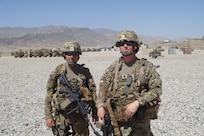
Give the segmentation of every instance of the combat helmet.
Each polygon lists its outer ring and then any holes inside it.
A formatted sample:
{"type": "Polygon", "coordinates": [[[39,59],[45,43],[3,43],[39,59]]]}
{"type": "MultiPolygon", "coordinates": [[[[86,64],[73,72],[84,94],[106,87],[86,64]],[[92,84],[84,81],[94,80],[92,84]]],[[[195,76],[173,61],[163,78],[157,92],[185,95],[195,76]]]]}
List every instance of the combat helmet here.
{"type": "Polygon", "coordinates": [[[79,43],[75,41],[67,41],[69,42],[65,42],[64,45],[63,49],[62,50],[63,53],[68,52],[79,53],[81,56],[82,53],[81,48],[79,43]]]}
{"type": "Polygon", "coordinates": [[[135,51],[135,53],[137,53],[141,44],[143,43],[141,42],[140,42],[137,35],[134,31],[130,30],[126,30],[119,32],[119,34],[117,36],[117,40],[115,44],[116,47],[119,47],[121,42],[124,41],[130,41],[134,43],[135,51]]]}

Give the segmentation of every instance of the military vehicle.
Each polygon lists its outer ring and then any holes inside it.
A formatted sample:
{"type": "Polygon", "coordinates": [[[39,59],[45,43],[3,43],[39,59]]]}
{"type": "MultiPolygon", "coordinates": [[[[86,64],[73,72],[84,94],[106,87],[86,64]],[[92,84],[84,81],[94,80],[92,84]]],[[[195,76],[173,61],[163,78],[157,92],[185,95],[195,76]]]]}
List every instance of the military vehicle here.
{"type": "Polygon", "coordinates": [[[62,51],[59,49],[53,49],[52,52],[52,56],[54,57],[58,57],[62,56],[62,51]]]}
{"type": "Polygon", "coordinates": [[[50,49],[46,49],[42,48],[44,49],[32,49],[24,50],[20,49],[19,51],[13,52],[10,54],[16,58],[29,57],[58,57],[62,56],[62,51],[59,49],[53,49],[55,50],[50,49]]]}
{"type": "Polygon", "coordinates": [[[31,48],[30,53],[30,57],[38,57],[39,51],[40,50],[32,50],[31,48]]]}
{"type": "Polygon", "coordinates": [[[156,58],[159,56],[161,56],[161,51],[153,50],[155,51],[151,51],[149,54],[149,57],[156,58]]]}
{"type": "Polygon", "coordinates": [[[52,50],[50,49],[42,49],[38,50],[38,57],[52,57],[52,50]]]}
{"type": "Polygon", "coordinates": [[[20,57],[19,58],[25,57],[24,56],[24,52],[21,48],[19,51],[13,52],[10,54],[16,58],[20,57]]]}

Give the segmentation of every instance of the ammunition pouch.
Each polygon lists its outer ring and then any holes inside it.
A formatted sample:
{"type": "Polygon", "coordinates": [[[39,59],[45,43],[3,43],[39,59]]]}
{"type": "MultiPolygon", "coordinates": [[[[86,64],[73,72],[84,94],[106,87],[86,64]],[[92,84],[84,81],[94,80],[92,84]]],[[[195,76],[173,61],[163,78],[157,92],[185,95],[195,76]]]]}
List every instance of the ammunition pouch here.
{"type": "Polygon", "coordinates": [[[76,104],[75,103],[75,102],[70,101],[69,96],[64,94],[58,94],[57,93],[53,94],[53,98],[52,96],[53,101],[53,105],[55,108],[55,109],[59,111],[60,110],[66,110],[74,108],[76,104]]]}
{"type": "Polygon", "coordinates": [[[158,119],[158,116],[159,104],[149,107],[144,107],[144,113],[143,118],[146,119],[152,119],[150,120],[158,119]]]}

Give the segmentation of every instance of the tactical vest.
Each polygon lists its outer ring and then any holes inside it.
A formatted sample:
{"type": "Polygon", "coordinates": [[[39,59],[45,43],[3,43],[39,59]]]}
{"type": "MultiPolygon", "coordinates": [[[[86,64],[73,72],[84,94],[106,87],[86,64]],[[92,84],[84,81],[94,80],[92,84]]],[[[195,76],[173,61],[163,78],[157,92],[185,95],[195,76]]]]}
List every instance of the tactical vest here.
{"type": "MultiPolygon", "coordinates": [[[[116,61],[115,68],[115,73],[113,81],[109,90],[107,93],[108,98],[113,98],[114,103],[114,107],[112,107],[114,112],[114,115],[117,121],[128,121],[123,114],[125,109],[124,106],[134,101],[140,97],[141,97],[143,93],[148,91],[148,84],[149,78],[147,73],[149,69],[153,68],[153,64],[149,62],[145,59],[137,59],[135,63],[132,67],[133,67],[132,71],[127,74],[119,74],[119,70],[121,69],[123,63],[121,58],[116,61]]],[[[145,108],[145,110],[142,114],[140,118],[147,119],[157,119],[158,105],[153,106],[148,108],[145,108]]]]}
{"type": "Polygon", "coordinates": [[[145,68],[147,68],[153,64],[149,63],[148,62],[146,59],[137,59],[135,64],[132,66],[133,68],[132,72],[129,74],[125,74],[119,75],[119,70],[121,69],[123,62],[121,58],[117,60],[115,65],[114,78],[110,87],[109,88],[108,93],[108,97],[116,97],[120,96],[124,94],[130,94],[132,93],[137,97],[139,93],[143,90],[144,91],[148,91],[143,89],[148,89],[148,82],[149,76],[148,78],[146,74],[145,76],[145,68]]]}
{"type": "MultiPolygon", "coordinates": [[[[67,80],[69,81],[70,85],[75,86],[79,86],[84,96],[83,100],[88,101],[92,100],[91,93],[89,89],[84,86],[85,81],[86,79],[85,75],[79,73],[75,74],[69,67],[67,63],[63,64],[60,64],[62,65],[57,66],[56,70],[56,74],[58,78],[59,77],[61,73],[65,72],[66,74],[67,80]]],[[[63,110],[67,112],[75,108],[76,107],[76,103],[71,103],[68,98],[69,96],[69,94],[59,93],[60,90],[65,90],[68,88],[65,85],[61,84],[60,80],[57,78],[57,86],[56,91],[52,96],[52,106],[56,109],[54,110],[61,111],[63,110]]],[[[77,63],[77,67],[78,66],[80,71],[83,71],[83,65],[78,65],[77,63]]]]}

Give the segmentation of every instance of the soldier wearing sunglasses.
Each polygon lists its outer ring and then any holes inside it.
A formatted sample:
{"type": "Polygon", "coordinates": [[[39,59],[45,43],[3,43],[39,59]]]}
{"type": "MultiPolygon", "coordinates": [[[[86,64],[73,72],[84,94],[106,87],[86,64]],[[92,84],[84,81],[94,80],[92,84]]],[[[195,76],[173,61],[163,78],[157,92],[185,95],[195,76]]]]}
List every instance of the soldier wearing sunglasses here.
{"type": "Polygon", "coordinates": [[[99,91],[96,103],[98,111],[97,112],[98,117],[103,121],[103,124],[106,124],[106,116],[109,115],[114,128],[114,132],[113,132],[115,136],[124,136],[122,135],[131,136],[151,136],[153,135],[151,131],[150,122],[151,119],[157,119],[157,115],[159,103],[159,97],[162,93],[162,82],[159,75],[156,70],[153,64],[145,59],[139,59],[136,55],[139,49],[141,42],[139,42],[137,34],[134,31],[127,30],[119,32],[115,46],[118,47],[122,56],[115,61],[106,69],[101,78],[99,87],[99,91]]]}

